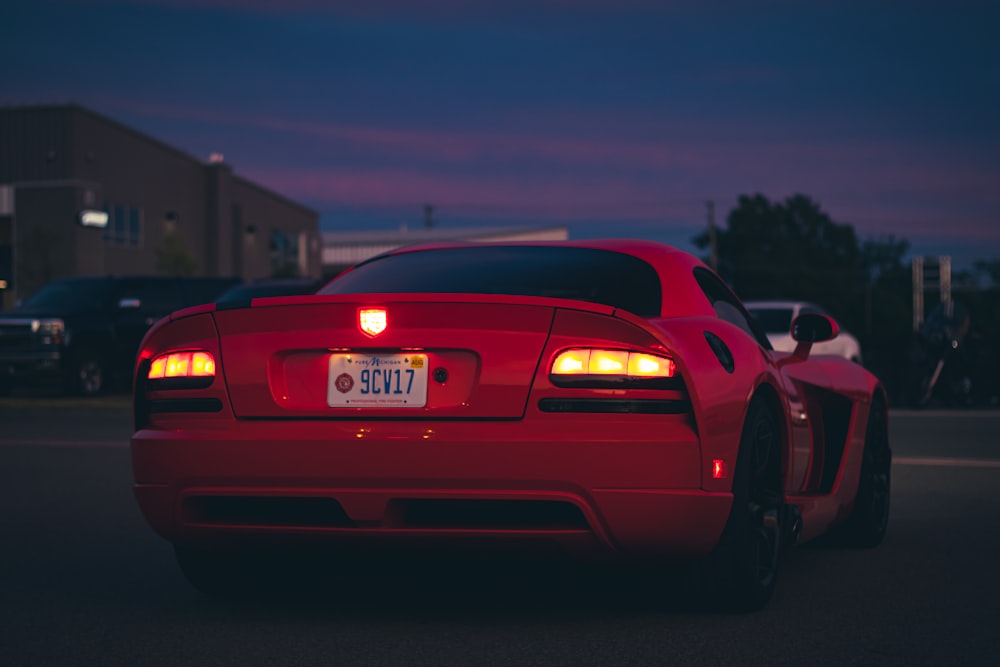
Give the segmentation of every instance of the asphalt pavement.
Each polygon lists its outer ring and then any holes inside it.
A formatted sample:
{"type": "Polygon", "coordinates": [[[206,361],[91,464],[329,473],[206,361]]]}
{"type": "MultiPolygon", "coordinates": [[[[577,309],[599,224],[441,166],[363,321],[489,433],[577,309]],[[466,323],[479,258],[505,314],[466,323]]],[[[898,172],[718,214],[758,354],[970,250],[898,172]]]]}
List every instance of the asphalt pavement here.
{"type": "Polygon", "coordinates": [[[341,588],[325,586],[306,596],[226,602],[206,598],[188,586],[176,568],[169,545],[148,529],[132,497],[128,440],[132,418],[125,398],[116,403],[27,405],[10,398],[0,402],[0,653],[9,665],[450,665],[519,664],[590,665],[996,665],[1000,649],[1000,568],[1000,412],[892,413],[890,425],[895,456],[893,508],[888,536],[880,548],[854,551],[802,546],[788,554],[775,597],[764,611],[746,615],[716,615],[695,611],[673,597],[662,581],[585,568],[524,565],[495,569],[478,562],[449,570],[405,568],[390,572],[371,567],[339,578],[341,588]]]}

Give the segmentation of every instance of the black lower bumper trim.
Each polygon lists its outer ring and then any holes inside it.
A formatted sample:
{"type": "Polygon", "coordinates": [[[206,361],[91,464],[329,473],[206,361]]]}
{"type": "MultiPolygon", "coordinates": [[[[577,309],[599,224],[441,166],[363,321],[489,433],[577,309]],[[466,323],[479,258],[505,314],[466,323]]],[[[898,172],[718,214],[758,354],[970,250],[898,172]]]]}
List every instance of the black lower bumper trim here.
{"type": "Polygon", "coordinates": [[[202,412],[220,412],[223,406],[221,400],[214,398],[180,398],[176,399],[156,399],[148,401],[146,413],[202,412]]]}
{"type": "Polygon", "coordinates": [[[691,407],[688,400],[630,399],[611,399],[601,398],[597,399],[579,398],[571,399],[547,398],[539,401],[539,409],[544,412],[605,413],[668,414],[684,414],[690,411],[691,407]]]}

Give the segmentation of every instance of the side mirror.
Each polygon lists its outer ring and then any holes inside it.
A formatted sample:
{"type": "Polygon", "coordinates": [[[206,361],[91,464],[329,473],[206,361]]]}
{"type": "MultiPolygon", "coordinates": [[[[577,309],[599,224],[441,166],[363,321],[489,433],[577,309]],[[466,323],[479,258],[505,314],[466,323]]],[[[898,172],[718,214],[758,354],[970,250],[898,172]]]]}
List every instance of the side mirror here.
{"type": "Polygon", "coordinates": [[[121,298],[118,303],[118,309],[137,309],[141,307],[141,300],[137,298],[121,298]]]}
{"type": "Polygon", "coordinates": [[[792,323],[791,332],[793,339],[799,342],[815,343],[834,339],[839,333],[839,327],[835,320],[825,315],[817,313],[805,313],[798,316],[792,323]]]}
{"type": "Polygon", "coordinates": [[[791,331],[792,338],[798,343],[793,355],[802,358],[807,358],[814,343],[831,340],[839,334],[839,325],[831,318],[825,315],[817,313],[804,313],[795,318],[792,324],[791,331]]]}

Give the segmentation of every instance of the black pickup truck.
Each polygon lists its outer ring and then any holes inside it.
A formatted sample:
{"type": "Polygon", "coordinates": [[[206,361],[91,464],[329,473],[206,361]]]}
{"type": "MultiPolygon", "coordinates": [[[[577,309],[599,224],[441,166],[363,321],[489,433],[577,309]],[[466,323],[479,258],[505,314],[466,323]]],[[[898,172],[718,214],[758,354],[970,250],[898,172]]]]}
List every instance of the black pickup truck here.
{"type": "Polygon", "coordinates": [[[76,395],[96,395],[129,381],[141,339],[154,322],[180,308],[214,301],[219,294],[241,281],[235,278],[132,276],[66,278],[49,283],[13,310],[0,312],[0,394],[15,387],[48,383],[76,395]]]}

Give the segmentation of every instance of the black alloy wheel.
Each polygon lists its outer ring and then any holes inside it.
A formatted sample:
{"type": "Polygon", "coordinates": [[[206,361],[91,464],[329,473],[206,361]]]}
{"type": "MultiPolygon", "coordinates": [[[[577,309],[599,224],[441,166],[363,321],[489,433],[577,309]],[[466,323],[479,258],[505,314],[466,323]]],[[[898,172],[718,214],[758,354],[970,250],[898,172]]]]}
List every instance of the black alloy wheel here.
{"type": "Polygon", "coordinates": [[[780,434],[774,413],[763,400],[754,400],[748,412],[741,440],[733,487],[733,505],[718,546],[701,564],[703,603],[711,609],[736,612],[749,612],[762,608],[770,598],[775,588],[783,545],[784,498],[781,485],[780,434]]]}
{"type": "Polygon", "coordinates": [[[776,424],[768,411],[767,418],[761,418],[754,424],[753,447],[753,461],[747,509],[752,538],[756,545],[757,583],[758,588],[772,588],[777,574],[781,546],[781,510],[783,503],[781,488],[779,454],[779,440],[776,424]]]}

